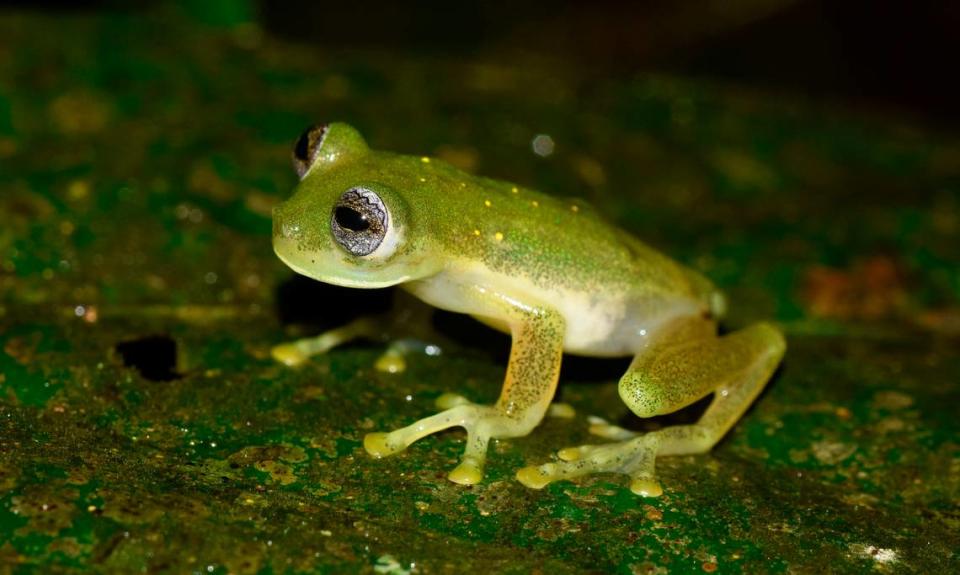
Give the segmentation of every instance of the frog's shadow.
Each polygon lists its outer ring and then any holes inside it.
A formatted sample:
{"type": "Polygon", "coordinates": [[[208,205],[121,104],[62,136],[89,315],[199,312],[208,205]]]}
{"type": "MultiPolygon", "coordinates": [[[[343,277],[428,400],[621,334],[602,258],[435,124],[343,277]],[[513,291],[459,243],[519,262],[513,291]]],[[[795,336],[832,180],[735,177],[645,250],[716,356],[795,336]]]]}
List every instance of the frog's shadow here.
{"type": "Polygon", "coordinates": [[[285,326],[294,325],[301,326],[312,331],[322,331],[342,325],[361,316],[385,312],[389,309],[392,301],[391,289],[354,289],[341,287],[316,281],[301,275],[293,275],[278,285],[275,296],[275,311],[280,324],[285,326]]]}
{"type": "MultiPolygon", "coordinates": [[[[382,313],[390,309],[395,288],[379,289],[356,289],[339,287],[315,281],[296,274],[278,286],[276,294],[276,312],[281,325],[301,325],[307,332],[318,333],[344,324],[361,316],[382,313]]],[[[439,339],[456,344],[458,353],[483,355],[507,368],[511,340],[509,336],[486,326],[466,315],[437,310],[432,320],[439,339]]],[[[564,382],[599,386],[617,382],[626,371],[633,358],[593,358],[564,354],[560,383],[556,400],[563,400],[564,382]]],[[[598,414],[625,428],[638,431],[646,431],[660,427],[696,423],[712,401],[712,394],[687,407],[666,415],[643,419],[636,416],[624,405],[615,413],[598,414]]],[[[758,399],[766,394],[779,377],[782,366],[773,376],[758,399]]],[[[346,345],[383,345],[366,342],[357,342],[346,345]]]]}
{"type": "MultiPolygon", "coordinates": [[[[279,285],[276,294],[276,314],[281,325],[296,325],[311,333],[318,333],[347,323],[362,316],[383,313],[390,309],[395,288],[379,289],[359,289],[345,288],[322,283],[297,275],[279,285]]],[[[433,316],[433,326],[440,341],[434,343],[452,342],[459,348],[457,352],[482,354],[505,366],[508,362],[511,342],[510,336],[486,326],[466,315],[436,310],[433,316]]],[[[631,358],[602,359],[565,355],[563,361],[563,378],[581,382],[606,382],[619,379],[629,364],[631,358]]],[[[349,345],[368,345],[365,341],[349,345]]]]}
{"type": "MultiPolygon", "coordinates": [[[[297,275],[279,285],[276,294],[276,313],[280,324],[285,326],[296,325],[306,333],[319,333],[348,323],[360,317],[380,314],[390,310],[397,288],[375,289],[355,289],[336,286],[319,282],[297,275]]],[[[510,337],[487,327],[465,315],[435,310],[432,321],[437,341],[426,342],[438,344],[452,343],[463,348],[463,353],[480,353],[506,365],[509,355],[510,337]]],[[[343,346],[383,345],[360,340],[343,346]]]]}

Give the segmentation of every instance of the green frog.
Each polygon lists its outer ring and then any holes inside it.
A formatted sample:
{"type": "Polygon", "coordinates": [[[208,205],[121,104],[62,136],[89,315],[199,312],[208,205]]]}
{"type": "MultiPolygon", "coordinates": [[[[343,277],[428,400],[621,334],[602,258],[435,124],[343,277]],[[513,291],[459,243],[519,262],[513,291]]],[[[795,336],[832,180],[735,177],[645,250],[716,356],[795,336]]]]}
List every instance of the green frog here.
{"type": "MultiPolygon", "coordinates": [[[[561,449],[556,460],[519,469],[515,478],[535,490],[555,481],[602,472],[625,473],[635,494],[652,497],[663,493],[654,471],[657,456],[707,453],[741,417],[773,374],[787,347],[780,331],[770,323],[758,323],[720,337],[716,326],[725,309],[725,298],[704,276],[674,261],[611,224],[582,202],[553,197],[518,185],[469,174],[435,158],[403,155],[370,149],[358,131],[341,122],[309,127],[294,145],[293,160],[300,181],[293,196],[273,211],[273,246],[280,259],[298,273],[323,282],[355,288],[398,287],[433,307],[465,314],[510,335],[512,343],[502,391],[494,405],[479,405],[453,393],[440,396],[439,412],[397,430],[366,434],[364,447],[375,459],[397,454],[422,437],[454,426],[466,429],[464,456],[448,476],[452,482],[469,485],[482,480],[489,440],[527,436],[550,410],[564,353],[598,357],[634,357],[619,383],[619,395],[632,412],[643,418],[672,413],[713,393],[712,401],[698,422],[640,434],[600,421],[590,430],[608,441],[561,449]]],[[[273,356],[290,365],[356,337],[377,334],[377,323],[364,318],[316,337],[276,347],[273,356]]]]}

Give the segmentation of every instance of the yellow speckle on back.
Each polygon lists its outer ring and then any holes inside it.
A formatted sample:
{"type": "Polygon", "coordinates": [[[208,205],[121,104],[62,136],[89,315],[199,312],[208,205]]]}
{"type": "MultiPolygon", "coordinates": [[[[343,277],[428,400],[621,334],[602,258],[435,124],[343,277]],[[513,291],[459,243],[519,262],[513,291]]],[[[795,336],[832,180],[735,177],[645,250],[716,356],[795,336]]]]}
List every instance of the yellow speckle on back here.
{"type": "Polygon", "coordinates": [[[536,208],[537,207],[539,207],[539,202],[535,200],[534,199],[531,203],[532,206],[536,208]]]}
{"type": "Polygon", "coordinates": [[[518,193],[518,189],[517,187],[513,187],[512,186],[511,191],[513,194],[517,194],[518,193]]]}
{"type": "Polygon", "coordinates": [[[504,237],[503,233],[502,233],[498,231],[494,235],[495,240],[499,242],[500,241],[502,241],[504,237]]]}
{"type": "Polygon", "coordinates": [[[579,212],[579,206],[575,205],[571,205],[570,210],[575,213],[579,212]]]}
{"type": "Polygon", "coordinates": [[[419,180],[421,182],[426,182],[426,178],[422,177],[420,177],[419,180]]]}
{"type": "Polygon", "coordinates": [[[430,158],[425,156],[424,156],[422,157],[421,158],[421,162],[426,163],[430,163],[430,158]]]}
{"type": "Polygon", "coordinates": [[[489,199],[485,199],[487,200],[484,200],[484,205],[487,207],[491,207],[492,205],[491,201],[489,199]]]}
{"type": "Polygon", "coordinates": [[[480,236],[481,234],[480,230],[479,229],[475,229],[474,228],[473,233],[476,236],[480,236]]]}

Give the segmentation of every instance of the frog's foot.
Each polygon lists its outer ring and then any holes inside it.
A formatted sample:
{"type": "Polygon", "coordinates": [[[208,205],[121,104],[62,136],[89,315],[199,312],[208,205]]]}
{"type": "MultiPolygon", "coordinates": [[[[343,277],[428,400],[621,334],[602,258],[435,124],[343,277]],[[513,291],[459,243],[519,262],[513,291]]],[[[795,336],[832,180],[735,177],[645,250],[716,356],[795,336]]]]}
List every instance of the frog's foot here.
{"type": "Polygon", "coordinates": [[[386,433],[379,432],[367,434],[364,439],[364,447],[369,454],[377,458],[388,456],[402,451],[416,441],[428,435],[453,427],[463,427],[467,433],[466,447],[460,464],[447,475],[449,479],[457,484],[472,485],[481,482],[489,439],[496,437],[512,437],[525,434],[529,430],[515,419],[507,416],[498,408],[470,403],[462,397],[454,394],[443,394],[437,401],[438,406],[447,408],[437,414],[420,420],[409,426],[386,433]]]}
{"type": "Polygon", "coordinates": [[[412,354],[423,354],[429,356],[440,356],[443,350],[437,345],[425,342],[421,340],[412,338],[403,338],[391,342],[386,351],[379,357],[375,363],[375,369],[382,372],[391,373],[400,373],[406,370],[406,357],[412,354]]]}
{"type": "Polygon", "coordinates": [[[516,475],[517,479],[528,488],[540,489],[555,481],[569,479],[595,473],[612,472],[625,474],[631,477],[630,489],[636,494],[647,497],[655,497],[662,494],[662,488],[655,478],[655,461],[661,442],[657,432],[654,432],[616,443],[596,445],[586,445],[562,449],[558,452],[559,462],[521,468],[516,475]]]}
{"type": "Polygon", "coordinates": [[[356,339],[365,337],[372,338],[382,335],[382,329],[376,317],[361,317],[343,326],[330,330],[319,335],[277,345],[272,348],[271,354],[274,359],[288,366],[299,366],[313,356],[325,353],[333,348],[356,339]]]}

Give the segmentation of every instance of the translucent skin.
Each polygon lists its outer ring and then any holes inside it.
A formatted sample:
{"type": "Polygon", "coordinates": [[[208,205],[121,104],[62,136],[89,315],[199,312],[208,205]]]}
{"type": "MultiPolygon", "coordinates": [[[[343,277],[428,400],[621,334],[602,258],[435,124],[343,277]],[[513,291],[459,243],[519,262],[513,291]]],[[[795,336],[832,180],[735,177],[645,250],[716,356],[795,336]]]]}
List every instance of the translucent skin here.
{"type": "MultiPolygon", "coordinates": [[[[715,320],[724,310],[723,298],[706,279],[602,220],[592,208],[580,202],[559,199],[508,183],[467,174],[439,160],[370,150],[357,132],[345,124],[330,124],[312,154],[298,165],[303,177],[293,197],[274,211],[274,246],[278,256],[296,271],[325,282],[360,288],[399,285],[430,305],[472,316],[513,336],[512,352],[501,397],[494,406],[478,406],[461,399],[444,402],[445,411],[397,431],[369,435],[364,446],[376,457],[397,453],[421,437],[447,427],[463,426],[469,434],[464,459],[449,477],[459,484],[480,481],[488,439],[527,435],[545,415],[556,386],[562,351],[595,356],[636,355],[634,363],[621,381],[621,398],[641,417],[674,411],[716,390],[715,402],[698,424],[604,445],[561,450],[571,461],[521,469],[517,479],[534,488],[551,481],[599,471],[618,471],[632,475],[637,493],[656,495],[653,464],[657,454],[707,451],[739,417],[766,382],[784,352],[783,337],[766,323],[722,338],[716,336],[715,320]],[[331,215],[342,193],[358,187],[374,192],[389,212],[388,231],[381,244],[369,255],[354,255],[331,234],[331,215]]],[[[300,347],[281,347],[278,357],[312,347],[300,341],[300,347]]],[[[340,341],[326,333],[322,352],[340,341]]],[[[604,427],[605,437],[624,437],[604,427]]]]}

